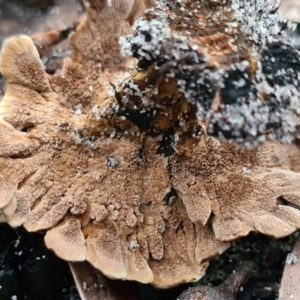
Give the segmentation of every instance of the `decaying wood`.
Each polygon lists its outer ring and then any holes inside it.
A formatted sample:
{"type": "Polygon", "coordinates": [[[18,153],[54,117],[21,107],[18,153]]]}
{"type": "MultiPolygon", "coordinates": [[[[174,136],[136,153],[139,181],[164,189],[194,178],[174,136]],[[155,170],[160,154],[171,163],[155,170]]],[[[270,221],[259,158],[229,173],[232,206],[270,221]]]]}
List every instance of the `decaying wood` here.
{"type": "Polygon", "coordinates": [[[178,300],[235,300],[240,287],[244,284],[252,277],[256,274],[256,266],[251,262],[243,262],[239,269],[234,272],[236,273],[231,274],[227,280],[222,284],[216,287],[208,286],[198,286],[189,288],[189,289],[181,294],[178,298],[178,300]]]}

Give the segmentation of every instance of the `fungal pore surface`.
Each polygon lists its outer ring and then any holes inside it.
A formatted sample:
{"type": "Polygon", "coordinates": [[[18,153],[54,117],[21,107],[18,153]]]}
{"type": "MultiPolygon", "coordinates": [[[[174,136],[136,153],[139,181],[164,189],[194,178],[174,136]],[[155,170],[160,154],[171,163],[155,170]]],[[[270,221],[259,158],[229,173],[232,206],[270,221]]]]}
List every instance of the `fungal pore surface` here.
{"type": "Polygon", "coordinates": [[[87,17],[69,39],[73,52],[72,57],[65,60],[62,73],[53,75],[47,75],[32,40],[26,36],[14,36],[4,42],[0,56],[0,70],[6,81],[5,94],[0,103],[0,197],[1,219],[14,227],[23,225],[30,232],[45,232],[45,244],[63,259],[70,261],[87,261],[110,278],[134,280],[160,287],[167,287],[199,279],[204,273],[210,258],[218,255],[227,249],[232,241],[255,231],[277,238],[286,236],[300,228],[300,184],[299,116],[300,112],[299,87],[300,58],[298,53],[280,31],[281,16],[277,15],[277,6],[271,6],[266,0],[198,1],[168,1],[145,2],[141,7],[152,6],[130,27],[127,20],[140,14],[132,11],[133,1],[122,0],[116,1],[90,0],[85,2],[87,17]]]}

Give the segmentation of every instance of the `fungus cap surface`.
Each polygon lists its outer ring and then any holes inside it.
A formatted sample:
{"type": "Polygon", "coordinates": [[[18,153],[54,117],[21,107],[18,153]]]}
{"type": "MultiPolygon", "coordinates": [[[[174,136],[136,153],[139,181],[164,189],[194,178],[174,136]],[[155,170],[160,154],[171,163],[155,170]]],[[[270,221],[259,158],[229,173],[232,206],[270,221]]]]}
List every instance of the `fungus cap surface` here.
{"type": "MultiPolygon", "coordinates": [[[[0,56],[0,71],[7,80],[5,95],[0,103],[0,134],[2,145],[0,149],[0,198],[1,218],[12,226],[24,225],[28,231],[47,231],[45,238],[46,245],[62,258],[77,261],[86,260],[110,278],[134,280],[162,287],[168,287],[200,278],[208,265],[208,259],[218,255],[229,247],[229,242],[246,235],[253,230],[278,238],[288,235],[300,227],[300,213],[297,208],[300,203],[300,151],[297,143],[284,145],[276,141],[270,141],[256,149],[248,149],[208,135],[210,130],[207,122],[198,116],[200,109],[194,96],[188,97],[186,90],[178,88],[178,75],[195,70],[200,74],[199,64],[186,58],[181,61],[181,51],[189,50],[192,57],[206,55],[201,71],[205,76],[209,63],[219,61],[213,68],[229,72],[238,62],[240,51],[232,58],[230,49],[217,49],[210,57],[204,46],[211,47],[210,40],[226,39],[226,33],[213,31],[202,12],[209,12],[217,14],[220,25],[232,18],[232,12],[222,15],[218,2],[207,7],[202,2],[158,3],[135,26],[135,34],[127,37],[126,42],[131,48],[142,33],[139,24],[146,24],[149,30],[159,29],[169,36],[158,36],[154,45],[147,43],[149,36],[145,32],[137,68],[128,73],[132,60],[121,56],[118,41],[122,30],[131,31],[128,26],[123,27],[130,12],[126,1],[93,1],[88,2],[87,19],[69,39],[73,49],[73,57],[65,61],[62,74],[49,76],[43,71],[42,64],[31,40],[24,36],[12,37],[4,43],[0,56]],[[187,22],[184,9],[190,9],[199,4],[192,12],[192,20],[204,22],[191,36],[174,25],[180,18],[187,22]],[[203,52],[192,48],[200,31],[202,37],[203,52]],[[145,47],[154,57],[145,58],[145,47]],[[103,24],[104,17],[118,15],[103,24]],[[175,59],[179,68],[171,72],[175,59]],[[22,52],[22,65],[17,57],[22,52]],[[9,59],[11,66],[4,63],[9,59]]],[[[223,94],[230,100],[232,91],[230,85],[224,84],[223,94]]],[[[254,54],[265,46],[251,41],[254,54]]],[[[295,97],[295,109],[287,109],[294,117],[300,100],[295,97]]],[[[248,72],[244,70],[237,72],[246,80],[248,72]]],[[[288,83],[287,88],[294,97],[294,89],[288,83]]],[[[247,36],[247,25],[243,32],[234,33],[247,36]]],[[[297,60],[299,55],[291,49],[297,60]]],[[[235,0],[228,7],[234,8],[235,0]]]]}

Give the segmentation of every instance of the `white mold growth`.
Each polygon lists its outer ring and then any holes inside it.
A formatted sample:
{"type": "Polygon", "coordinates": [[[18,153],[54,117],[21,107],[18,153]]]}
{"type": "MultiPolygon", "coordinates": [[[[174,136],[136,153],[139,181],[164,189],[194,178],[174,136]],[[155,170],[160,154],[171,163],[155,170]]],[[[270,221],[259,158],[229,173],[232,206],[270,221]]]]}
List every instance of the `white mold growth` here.
{"type": "Polygon", "coordinates": [[[268,0],[248,1],[244,0],[220,1],[190,1],[166,1],[156,1],[156,6],[135,23],[133,34],[120,39],[123,54],[136,57],[141,62],[149,62],[154,64],[156,70],[163,76],[177,80],[178,89],[182,92],[187,100],[197,104],[198,110],[197,115],[200,120],[206,122],[208,134],[236,142],[250,148],[258,146],[267,139],[276,139],[287,144],[300,137],[300,59],[299,52],[293,48],[291,41],[282,33],[282,24],[286,23],[290,29],[295,27],[291,22],[287,22],[277,11],[281,1],[270,4],[268,0]]]}

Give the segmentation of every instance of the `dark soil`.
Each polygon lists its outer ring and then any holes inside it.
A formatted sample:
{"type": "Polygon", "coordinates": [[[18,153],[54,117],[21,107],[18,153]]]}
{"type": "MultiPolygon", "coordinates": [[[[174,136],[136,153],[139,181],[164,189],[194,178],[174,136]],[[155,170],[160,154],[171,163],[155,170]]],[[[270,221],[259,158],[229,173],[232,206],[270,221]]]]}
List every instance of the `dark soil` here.
{"type": "MultiPolygon", "coordinates": [[[[3,222],[0,226],[0,300],[21,300],[25,299],[32,300],[80,300],[71,274],[67,263],[61,260],[45,247],[42,234],[28,233],[23,228],[13,229],[3,222]]],[[[162,290],[155,289],[150,285],[136,284],[136,292],[141,300],[175,300],[179,294],[190,286],[197,286],[201,285],[218,286],[231,274],[242,267],[245,262],[250,261],[256,265],[257,270],[256,275],[241,287],[236,300],[275,300],[278,294],[278,290],[287,254],[291,252],[297,233],[289,237],[279,240],[273,240],[253,232],[249,236],[237,242],[221,256],[216,259],[212,260],[205,276],[196,283],[183,285],[172,289],[162,290]]]]}
{"type": "Polygon", "coordinates": [[[55,299],[60,300],[77,300],[81,299],[77,295],[75,285],[67,263],[57,258],[52,252],[45,248],[42,234],[34,234],[26,232],[24,228],[14,229],[10,228],[7,224],[1,223],[0,228],[0,300],[21,300],[25,299],[38,300],[51,300],[55,299]]]}

